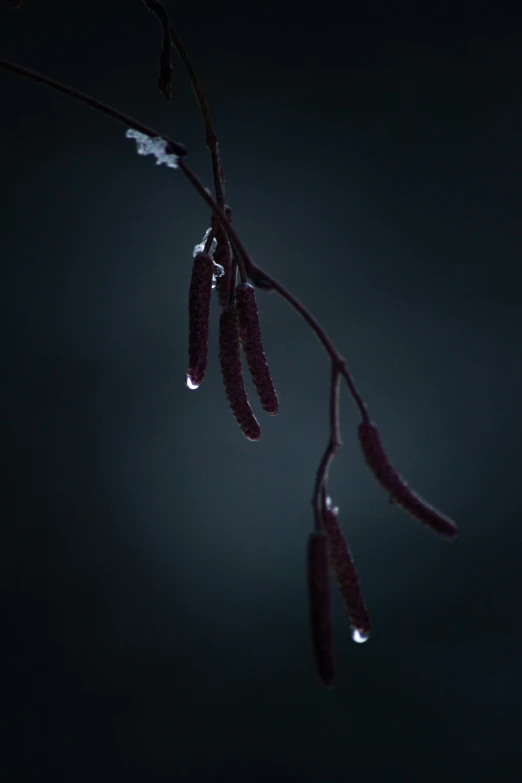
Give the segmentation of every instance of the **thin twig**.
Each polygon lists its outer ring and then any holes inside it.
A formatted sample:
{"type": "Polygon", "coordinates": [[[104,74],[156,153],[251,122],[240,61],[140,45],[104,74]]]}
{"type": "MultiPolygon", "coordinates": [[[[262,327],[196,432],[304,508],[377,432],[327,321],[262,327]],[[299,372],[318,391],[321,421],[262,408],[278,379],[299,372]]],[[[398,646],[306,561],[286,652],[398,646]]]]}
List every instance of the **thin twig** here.
{"type": "MultiPolygon", "coordinates": [[[[164,36],[162,47],[161,60],[163,70],[166,47],[165,34],[168,33],[169,55],[171,43],[174,47],[185,69],[197,101],[204,124],[206,135],[206,144],[211,157],[215,194],[218,205],[223,209],[225,204],[224,187],[224,176],[218,141],[211,119],[210,114],[202,88],[192,63],[184,46],[170,20],[167,12],[160,0],[143,0],[144,4],[157,16],[163,28],[164,36]]],[[[170,56],[168,62],[170,67],[170,56]]]]}
{"type": "Polygon", "coordinates": [[[184,145],[169,138],[166,134],[161,134],[140,122],[118,110],[78,90],[33,70],[4,59],[0,57],[0,66],[6,69],[37,82],[41,83],[70,97],[82,102],[116,120],[128,127],[133,128],[152,138],[159,137],[163,138],[169,145],[168,151],[182,159],[188,152],[184,145]]]}
{"type": "Polygon", "coordinates": [[[332,360],[329,413],[329,441],[317,470],[313,496],[311,501],[314,510],[315,530],[319,533],[323,528],[322,519],[325,502],[325,494],[329,468],[342,444],[340,432],[339,416],[340,366],[332,360]]]}
{"type": "Polygon", "coordinates": [[[224,210],[225,201],[224,188],[225,183],[218,141],[211,119],[210,114],[201,85],[199,81],[190,59],[183,45],[172,24],[170,22],[170,28],[171,40],[186,71],[191,85],[196,97],[204,124],[206,135],[206,145],[209,151],[211,157],[216,200],[220,208],[224,210]]]}

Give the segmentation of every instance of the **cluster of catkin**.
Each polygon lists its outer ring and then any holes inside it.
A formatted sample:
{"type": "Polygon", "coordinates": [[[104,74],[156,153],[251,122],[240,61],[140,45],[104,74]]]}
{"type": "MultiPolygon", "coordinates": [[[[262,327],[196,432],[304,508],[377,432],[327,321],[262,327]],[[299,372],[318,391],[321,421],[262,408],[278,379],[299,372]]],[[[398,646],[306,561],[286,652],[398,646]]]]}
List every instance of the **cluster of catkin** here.
{"type": "MultiPolygon", "coordinates": [[[[278,413],[278,399],[269,370],[263,345],[259,317],[254,287],[247,282],[236,283],[236,266],[230,245],[224,231],[220,228],[211,242],[211,231],[207,232],[206,242],[196,247],[189,290],[189,361],[186,378],[188,388],[195,389],[204,381],[207,365],[210,309],[212,290],[215,285],[221,309],[219,331],[219,358],[226,396],[230,407],[245,437],[252,441],[259,440],[261,433],[260,426],[251,408],[245,388],[241,360],[241,345],[263,409],[271,416],[278,413]]],[[[226,215],[230,220],[230,209],[226,215]]]]}
{"type": "MultiPolygon", "coordinates": [[[[310,534],[308,541],[307,574],[309,598],[309,612],[313,651],[319,676],[325,685],[331,685],[334,675],[333,635],[329,576],[331,570],[335,576],[352,629],[352,639],[357,642],[364,642],[370,637],[370,621],[351,554],[337,520],[338,508],[332,506],[331,499],[323,493],[319,507],[317,529],[310,534]]],[[[428,503],[409,487],[392,465],[384,449],[378,428],[369,421],[363,421],[358,428],[358,436],[363,455],[370,470],[387,493],[391,502],[401,508],[442,538],[453,540],[457,534],[457,528],[452,520],[428,503]]]]}
{"type": "MultiPolygon", "coordinates": [[[[213,288],[217,291],[220,306],[219,357],[226,396],[230,407],[244,435],[251,441],[258,440],[262,432],[252,410],[245,390],[241,359],[241,346],[263,409],[270,415],[278,413],[278,399],[271,377],[264,350],[254,287],[248,282],[236,282],[237,263],[225,232],[221,229],[208,230],[202,243],[195,248],[189,295],[189,361],[186,379],[187,387],[195,389],[202,383],[207,369],[210,308],[213,288]]],[[[335,576],[351,626],[353,641],[364,642],[370,637],[370,622],[351,553],[338,522],[338,509],[334,507],[323,486],[319,497],[314,498],[316,514],[316,528],[308,538],[307,571],[310,623],[314,656],[319,676],[325,685],[330,685],[334,677],[334,667],[330,572],[335,576]]],[[[414,492],[392,466],[384,450],[378,428],[366,417],[358,427],[358,439],[367,465],[392,502],[444,538],[453,539],[458,531],[453,522],[414,492]]]]}

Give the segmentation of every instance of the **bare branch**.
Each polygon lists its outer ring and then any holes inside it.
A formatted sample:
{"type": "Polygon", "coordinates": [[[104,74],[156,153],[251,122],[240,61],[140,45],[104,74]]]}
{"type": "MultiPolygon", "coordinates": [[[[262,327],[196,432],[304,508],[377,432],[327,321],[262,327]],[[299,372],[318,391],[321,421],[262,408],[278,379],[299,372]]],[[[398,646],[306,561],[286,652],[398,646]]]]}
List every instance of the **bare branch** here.
{"type": "Polygon", "coordinates": [[[125,125],[138,131],[152,138],[162,137],[168,144],[169,152],[182,158],[188,153],[185,146],[171,139],[164,134],[159,133],[140,122],[118,110],[78,90],[33,70],[4,59],[0,57],[0,67],[18,74],[51,88],[85,104],[96,110],[101,112],[125,125]]]}
{"type": "Polygon", "coordinates": [[[162,27],[162,45],[160,55],[160,72],[158,80],[158,86],[164,97],[167,102],[171,101],[173,70],[171,60],[171,38],[169,26],[169,19],[166,11],[162,4],[159,0],[142,0],[146,6],[158,19],[162,27]]]}

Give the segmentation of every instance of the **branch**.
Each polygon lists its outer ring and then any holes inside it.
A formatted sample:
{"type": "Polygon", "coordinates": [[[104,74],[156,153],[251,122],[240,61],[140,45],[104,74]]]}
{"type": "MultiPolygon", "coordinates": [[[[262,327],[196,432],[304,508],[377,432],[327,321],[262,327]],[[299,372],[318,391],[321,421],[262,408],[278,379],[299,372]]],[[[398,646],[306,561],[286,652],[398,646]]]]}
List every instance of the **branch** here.
{"type": "Polygon", "coordinates": [[[164,134],[160,134],[142,123],[114,108],[78,90],[35,71],[2,58],[0,58],[0,67],[44,85],[86,104],[95,110],[99,111],[118,121],[127,127],[131,127],[152,138],[161,137],[167,142],[170,152],[180,158],[186,156],[187,150],[184,145],[171,139],[164,134]]]}
{"type": "Polygon", "coordinates": [[[339,414],[340,370],[339,365],[332,360],[329,414],[329,439],[328,444],[318,467],[312,500],[315,522],[315,530],[319,533],[323,528],[322,518],[326,504],[326,485],[329,468],[342,444],[339,422],[339,414]]]}

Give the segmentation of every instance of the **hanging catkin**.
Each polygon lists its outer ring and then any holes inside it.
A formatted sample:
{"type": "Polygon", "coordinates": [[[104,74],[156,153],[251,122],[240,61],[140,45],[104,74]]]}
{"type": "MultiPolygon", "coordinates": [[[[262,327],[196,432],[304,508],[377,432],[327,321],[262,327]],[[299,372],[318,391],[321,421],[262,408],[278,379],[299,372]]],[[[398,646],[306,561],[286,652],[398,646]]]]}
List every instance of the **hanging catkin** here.
{"type": "Polygon", "coordinates": [[[429,504],[413,491],[392,466],[383,448],[379,432],[376,426],[368,422],[362,422],[357,429],[361,446],[367,464],[379,482],[388,493],[392,502],[400,506],[412,516],[442,537],[453,540],[457,534],[456,524],[449,518],[429,504]]]}
{"type": "Polygon", "coordinates": [[[307,577],[309,600],[309,619],[311,631],[313,651],[317,669],[323,683],[328,686],[333,682],[334,674],[332,614],[329,579],[328,540],[325,533],[316,531],[311,533],[308,539],[307,562],[307,577]]]}
{"type": "Polygon", "coordinates": [[[338,583],[344,605],[354,632],[358,632],[358,639],[368,638],[370,634],[370,619],[363,598],[352,556],[338,522],[336,512],[331,509],[326,509],[323,514],[322,521],[328,540],[328,552],[330,565],[338,583]]]}
{"type": "Polygon", "coordinates": [[[263,408],[270,416],[278,413],[278,399],[269,370],[263,346],[259,317],[256,300],[254,287],[248,283],[240,283],[236,288],[236,298],[239,326],[239,334],[249,369],[263,408]]]}
{"type": "Polygon", "coordinates": [[[187,371],[187,385],[191,388],[197,388],[203,381],[207,365],[210,305],[212,288],[213,262],[210,256],[204,252],[200,252],[194,257],[189,292],[189,365],[187,371]]]}
{"type": "Polygon", "coordinates": [[[231,409],[244,435],[251,441],[259,440],[261,433],[260,427],[251,409],[245,389],[241,363],[237,314],[235,302],[231,302],[221,311],[220,320],[219,345],[220,364],[226,395],[231,409]]]}
{"type": "MultiPolygon", "coordinates": [[[[223,274],[217,279],[216,286],[219,301],[221,308],[225,307],[228,302],[231,282],[232,258],[232,249],[225,232],[220,225],[216,233],[216,248],[213,255],[215,263],[223,266],[223,274]]],[[[232,213],[230,208],[226,205],[225,210],[225,214],[228,220],[231,221],[232,213]]]]}

